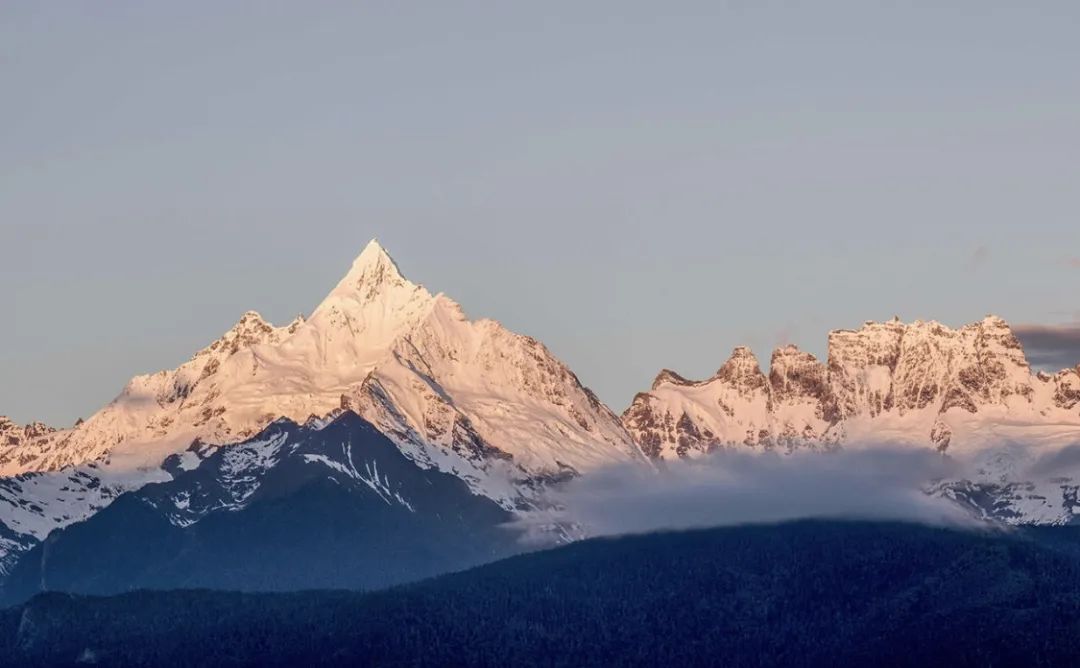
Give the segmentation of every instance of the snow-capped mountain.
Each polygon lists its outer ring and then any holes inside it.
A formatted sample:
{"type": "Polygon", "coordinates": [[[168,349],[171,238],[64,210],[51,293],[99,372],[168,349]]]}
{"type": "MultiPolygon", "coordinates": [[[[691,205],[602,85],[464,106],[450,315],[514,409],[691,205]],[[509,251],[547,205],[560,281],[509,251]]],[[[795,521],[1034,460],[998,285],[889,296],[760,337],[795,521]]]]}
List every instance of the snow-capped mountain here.
{"type": "Polygon", "coordinates": [[[871,440],[932,445],[945,452],[967,451],[988,443],[1037,437],[1065,442],[1080,441],[1080,371],[1071,368],[1052,375],[1032,373],[1020,344],[1005,321],[993,316],[956,330],[934,322],[869,322],[857,331],[843,330],[830,333],[827,365],[790,345],[774,351],[767,377],[748,348],[739,347],[712,378],[691,382],[666,369],[657,376],[650,391],[638,394],[623,416],[624,424],[651,457],[667,458],[705,452],[722,446],[743,445],[762,448],[816,446],[871,440]]]}
{"type": "Polygon", "coordinates": [[[92,517],[55,532],[20,558],[2,585],[3,601],[16,602],[45,589],[106,595],[136,588],[204,587],[260,590],[382,587],[477,564],[523,550],[516,531],[505,526],[514,516],[491,499],[472,493],[464,481],[454,475],[417,465],[372,425],[348,410],[332,421],[304,426],[280,418],[250,440],[224,447],[196,444],[186,452],[168,457],[163,466],[174,478],[126,493],[92,517]]]}
{"type": "Polygon", "coordinates": [[[738,348],[711,379],[688,381],[670,370],[661,371],[649,392],[639,393],[622,417],[624,424],[649,456],[661,459],[700,455],[724,446],[789,451],[802,446],[823,449],[899,443],[932,448],[972,463],[972,479],[951,489],[950,495],[1013,521],[1059,521],[1071,518],[1076,496],[1075,483],[1057,473],[1054,480],[1030,480],[1025,470],[1037,459],[1061,447],[1080,442],[1080,367],[1051,374],[1032,373],[1020,344],[1005,321],[993,316],[955,330],[935,322],[868,322],[858,330],[833,331],[829,336],[827,364],[790,345],[774,351],[767,377],[748,348],[738,348]]]}
{"type": "Polygon", "coordinates": [[[88,519],[125,492],[170,479],[199,464],[201,455],[247,440],[281,418],[316,428],[347,412],[357,413],[388,437],[417,467],[455,475],[474,492],[509,510],[529,509],[545,502],[540,491],[546,484],[608,465],[704,454],[719,447],[791,450],[802,447],[826,449],[884,442],[930,447],[973,462],[971,478],[944,483],[937,491],[991,515],[1017,521],[1062,521],[1076,504],[1072,478],[1036,479],[1026,475],[1034,458],[1051,449],[1080,441],[1080,370],[1034,375],[1006,322],[992,317],[954,331],[937,323],[868,323],[859,330],[830,333],[827,364],[790,345],[773,352],[767,375],[749,349],[739,347],[711,379],[693,382],[667,370],[618,418],[537,340],[513,333],[492,320],[469,320],[455,302],[407,280],[384,249],[373,240],[312,314],[278,328],[249,311],[227,332],[176,369],[133,378],[112,403],[70,429],[56,430],[37,423],[23,427],[0,418],[0,539],[0,574],[53,530],[88,519]]]}
{"type": "Polygon", "coordinates": [[[452,434],[475,429],[476,437],[532,474],[557,472],[562,468],[585,469],[598,464],[640,457],[640,453],[616,417],[537,341],[510,332],[492,320],[469,321],[455,303],[405,279],[384,249],[374,240],[364,249],[347,274],[306,320],[299,318],[285,327],[273,327],[254,312],[246,313],[232,329],[177,369],[133,378],[113,402],[73,429],[57,431],[28,427],[0,453],[0,473],[7,475],[54,470],[100,459],[128,458],[135,465],[153,465],[197,439],[220,444],[242,440],[281,416],[301,422],[340,409],[344,395],[373,413],[367,402],[375,394],[409,404],[395,406],[409,428],[450,450],[470,450],[452,434]],[[515,438],[523,429],[531,438],[515,438]],[[414,397],[414,390],[431,396],[414,397]]]}
{"type": "Polygon", "coordinates": [[[610,463],[646,460],[617,417],[537,340],[510,332],[493,320],[468,320],[456,303],[405,279],[386,251],[373,240],[356,259],[347,274],[306,319],[300,317],[285,327],[273,327],[254,312],[246,313],[234,327],[178,368],[132,379],[114,402],[67,431],[1,422],[0,457],[0,522],[17,535],[9,540],[0,535],[0,547],[32,544],[52,530],[89,517],[124,491],[171,476],[160,465],[171,454],[188,452],[192,443],[230,444],[245,440],[281,417],[301,423],[331,418],[349,408],[372,422],[418,464],[458,475],[474,490],[509,508],[521,507],[535,484],[610,463]]]}

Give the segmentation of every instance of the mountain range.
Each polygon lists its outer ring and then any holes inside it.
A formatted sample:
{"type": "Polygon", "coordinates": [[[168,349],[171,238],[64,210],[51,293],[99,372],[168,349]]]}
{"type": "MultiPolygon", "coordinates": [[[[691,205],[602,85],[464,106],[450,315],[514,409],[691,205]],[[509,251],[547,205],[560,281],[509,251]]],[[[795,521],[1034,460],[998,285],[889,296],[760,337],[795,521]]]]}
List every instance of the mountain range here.
{"type": "Polygon", "coordinates": [[[709,380],[692,381],[666,369],[657,376],[649,392],[639,393],[623,415],[624,423],[650,457],[668,458],[708,452],[719,447],[741,445],[763,449],[837,445],[873,440],[930,445],[945,453],[970,452],[997,442],[1034,439],[1075,443],[1080,423],[1080,370],[1068,369],[1055,374],[1032,373],[1019,342],[1003,319],[991,315],[981,321],[955,330],[934,322],[868,322],[857,331],[841,330],[829,334],[827,364],[789,344],[773,352],[767,375],[750,349],[740,346],[709,380]]]}
{"type": "MultiPolygon", "coordinates": [[[[1078,511],[1078,477],[1066,470],[1039,471],[1035,463],[1080,441],[1080,369],[1034,374],[1007,322],[993,316],[956,330],[934,322],[869,322],[857,331],[832,331],[825,363],[791,345],[775,350],[766,373],[750,349],[739,347],[709,380],[692,381],[666,369],[620,416],[613,412],[541,343],[490,320],[470,320],[457,303],[407,280],[385,250],[373,240],[312,314],[278,328],[249,311],[230,330],[176,369],[133,378],[109,405],[67,430],[0,419],[0,565],[9,594],[27,595],[56,581],[78,591],[105,593],[135,586],[214,585],[179,563],[242,554],[231,538],[256,523],[265,529],[248,549],[283,549],[300,515],[273,521],[265,509],[281,502],[357,530],[329,535],[305,526],[312,544],[330,540],[329,554],[358,550],[383,535],[387,545],[447,546],[449,535],[481,535],[468,550],[446,549],[445,559],[403,564],[399,576],[352,575],[341,584],[379,586],[469,565],[515,550],[504,523],[547,504],[546,487],[611,466],[658,467],[666,460],[698,457],[729,449],[771,452],[865,447],[879,442],[933,450],[972,463],[969,476],[936,482],[926,491],[958,501],[978,515],[1012,523],[1071,523],[1078,511]],[[99,564],[100,582],[86,581],[76,556],[92,546],[138,552],[138,525],[170,547],[132,563],[99,564]]],[[[233,585],[252,589],[287,580],[297,587],[334,584],[300,578],[290,581],[269,567],[233,585]]],[[[551,541],[574,539],[575,527],[551,526],[551,541]]]]}

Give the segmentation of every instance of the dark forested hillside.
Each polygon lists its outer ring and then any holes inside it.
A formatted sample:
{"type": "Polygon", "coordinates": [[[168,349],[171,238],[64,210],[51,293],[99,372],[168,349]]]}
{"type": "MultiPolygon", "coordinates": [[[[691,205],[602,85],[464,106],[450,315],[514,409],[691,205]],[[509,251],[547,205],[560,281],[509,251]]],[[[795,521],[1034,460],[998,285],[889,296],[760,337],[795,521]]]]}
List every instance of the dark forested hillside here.
{"type": "Polygon", "coordinates": [[[1005,534],[967,532],[898,524],[801,522],[775,526],[744,527],[588,541],[549,551],[520,556],[464,572],[377,593],[318,592],[250,594],[199,591],[135,592],[105,599],[46,593],[0,615],[0,660],[11,665],[96,661],[109,665],[291,665],[300,664],[421,665],[699,665],[758,666],[875,665],[1024,666],[1075,665],[1080,655],[1080,529],[1046,528],[1005,534]]]}

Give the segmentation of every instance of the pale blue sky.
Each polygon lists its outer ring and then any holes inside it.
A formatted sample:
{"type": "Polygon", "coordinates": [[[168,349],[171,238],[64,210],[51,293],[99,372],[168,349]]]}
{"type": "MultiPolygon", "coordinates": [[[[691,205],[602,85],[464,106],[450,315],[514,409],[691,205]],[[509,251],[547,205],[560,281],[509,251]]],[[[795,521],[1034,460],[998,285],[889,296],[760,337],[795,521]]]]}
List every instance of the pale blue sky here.
{"type": "Polygon", "coordinates": [[[131,375],[176,366],[251,308],[280,323],[315,306],[370,238],[378,235],[409,277],[459,300],[471,316],[490,316],[544,341],[618,412],[664,366],[698,378],[712,373],[736,344],[750,344],[765,363],[774,344],[789,341],[822,355],[828,330],[897,315],[959,325],[993,311],[1015,322],[1055,324],[1080,317],[1080,2],[875,3],[861,2],[470,3],[3,2],[0,17],[0,414],[66,424],[111,400],[131,375]]]}

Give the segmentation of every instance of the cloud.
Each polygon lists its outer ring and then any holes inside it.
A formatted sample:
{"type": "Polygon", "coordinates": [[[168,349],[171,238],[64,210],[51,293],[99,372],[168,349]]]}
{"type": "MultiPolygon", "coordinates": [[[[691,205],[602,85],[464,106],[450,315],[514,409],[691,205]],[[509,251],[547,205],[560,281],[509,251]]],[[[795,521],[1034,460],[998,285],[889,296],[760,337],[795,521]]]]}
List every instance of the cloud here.
{"type": "Polygon", "coordinates": [[[1015,334],[1022,344],[1029,362],[1036,368],[1052,371],[1075,367],[1080,361],[1080,324],[1060,325],[1018,325],[1013,328],[1015,334]]]}
{"type": "Polygon", "coordinates": [[[1080,269],[1080,256],[1070,256],[1063,259],[1063,264],[1074,269],[1080,269]]]}
{"type": "Polygon", "coordinates": [[[1049,476],[1056,476],[1075,475],[1080,469],[1080,444],[1070,444],[1037,458],[1025,471],[1026,477],[1041,478],[1049,476]]]}
{"type": "Polygon", "coordinates": [[[786,455],[722,451],[705,458],[662,463],[657,469],[629,465],[601,470],[571,480],[551,496],[560,510],[536,515],[524,521],[538,527],[573,522],[589,535],[608,535],[753,523],[767,523],[806,518],[906,520],[924,523],[958,525],[974,523],[970,516],[952,502],[926,493],[923,489],[932,481],[950,477],[958,471],[956,463],[929,450],[895,449],[880,447],[829,452],[798,452],[786,455]]]}

